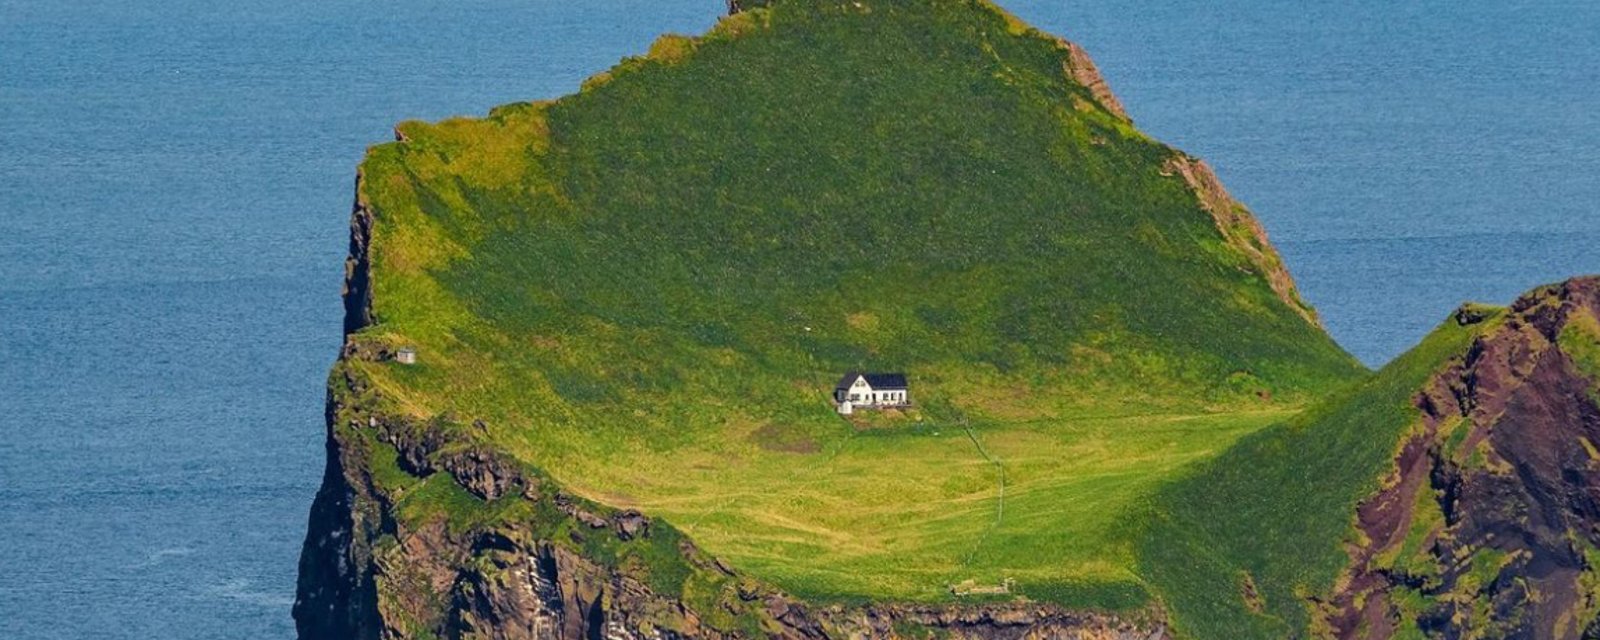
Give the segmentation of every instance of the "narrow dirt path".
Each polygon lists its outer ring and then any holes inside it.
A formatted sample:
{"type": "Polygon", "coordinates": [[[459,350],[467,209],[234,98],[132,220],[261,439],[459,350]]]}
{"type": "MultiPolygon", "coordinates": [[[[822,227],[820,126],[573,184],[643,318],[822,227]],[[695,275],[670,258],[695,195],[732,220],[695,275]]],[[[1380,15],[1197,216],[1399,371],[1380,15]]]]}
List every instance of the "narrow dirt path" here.
{"type": "Polygon", "coordinates": [[[994,466],[998,475],[998,489],[996,509],[996,519],[993,526],[998,527],[1003,522],[1004,514],[1004,505],[1007,480],[1005,467],[1001,460],[992,456],[984,447],[976,434],[964,420],[961,427],[974,445],[981,456],[988,462],[994,466]]]}
{"type": "Polygon", "coordinates": [[[970,567],[977,554],[983,548],[989,537],[1003,524],[1007,479],[1006,468],[1001,460],[991,455],[986,449],[966,419],[962,418],[959,424],[982,458],[996,469],[997,477],[997,492],[995,518],[994,522],[986,528],[964,560],[961,565],[963,569],[970,567]]]}

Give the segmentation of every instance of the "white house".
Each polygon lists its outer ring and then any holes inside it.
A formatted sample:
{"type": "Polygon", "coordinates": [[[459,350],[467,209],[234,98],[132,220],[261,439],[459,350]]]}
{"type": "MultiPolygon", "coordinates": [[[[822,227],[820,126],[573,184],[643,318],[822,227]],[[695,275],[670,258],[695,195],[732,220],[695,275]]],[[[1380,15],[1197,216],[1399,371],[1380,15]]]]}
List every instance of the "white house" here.
{"type": "Polygon", "coordinates": [[[910,406],[908,386],[905,375],[901,373],[870,373],[850,372],[840,379],[834,391],[834,397],[839,413],[848,415],[856,408],[889,408],[910,406]]]}

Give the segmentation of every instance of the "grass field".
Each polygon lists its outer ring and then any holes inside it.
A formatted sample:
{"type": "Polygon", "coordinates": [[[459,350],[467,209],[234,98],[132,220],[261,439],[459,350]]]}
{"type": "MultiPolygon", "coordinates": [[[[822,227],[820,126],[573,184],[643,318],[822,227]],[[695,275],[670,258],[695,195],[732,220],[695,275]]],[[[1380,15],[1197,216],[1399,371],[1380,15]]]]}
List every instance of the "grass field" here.
{"type": "Polygon", "coordinates": [[[1281,425],[1256,432],[1191,475],[1161,490],[1149,529],[1140,545],[1141,571],[1163,595],[1185,634],[1199,638],[1284,638],[1303,632],[1311,619],[1307,597],[1325,593],[1350,559],[1343,544],[1354,535],[1355,504],[1377,490],[1381,478],[1392,466],[1403,436],[1421,424],[1413,399],[1431,376],[1466,351],[1474,338],[1499,326],[1498,317],[1477,325],[1459,326],[1453,319],[1445,322],[1421,343],[1368,380],[1331,397],[1281,425]],[[1252,611],[1240,588],[1246,575],[1255,586],[1262,610],[1252,611]]]}
{"type": "MultiPolygon", "coordinates": [[[[938,601],[951,599],[949,586],[969,580],[988,585],[1014,579],[1017,593],[1036,599],[1115,609],[1139,608],[1149,600],[1134,555],[1155,490],[1196,462],[1216,455],[1242,437],[1290,417],[1293,407],[1275,407],[1215,413],[1094,413],[1079,409],[1049,418],[1018,420],[973,417],[934,407],[845,420],[818,393],[808,399],[809,414],[789,424],[775,418],[721,413],[730,407],[697,406],[703,419],[683,418],[684,430],[670,433],[671,419],[652,427],[647,402],[625,412],[633,419],[594,417],[589,429],[526,429],[520,418],[490,418],[491,431],[514,451],[538,463],[573,490],[612,506],[637,508],[672,522],[706,549],[797,594],[824,601],[871,599],[938,601]]],[[[381,384],[433,373],[431,366],[364,364],[381,384]]],[[[418,394],[394,387],[394,396],[416,398],[418,394]]]]}
{"type": "Polygon", "coordinates": [[[1014,578],[1023,593],[1124,606],[1141,602],[1128,521],[1134,507],[1146,501],[1158,483],[1189,462],[1212,455],[1241,436],[1282,416],[1274,412],[1227,416],[1154,416],[1054,421],[1024,424],[973,424],[970,429],[997,465],[984,457],[959,423],[928,420],[914,427],[843,433],[819,443],[816,453],[772,453],[757,446],[709,455],[684,467],[681,453],[668,459],[607,460],[564,467],[574,476],[606,488],[608,501],[637,507],[670,518],[698,541],[740,565],[776,578],[790,590],[815,598],[880,597],[921,600],[948,598],[947,586],[970,579],[988,585],[1014,578]],[[1000,484],[1002,469],[1005,479],[1003,503],[1000,484]]]}
{"type": "Polygon", "coordinates": [[[560,101],[506,106],[483,118],[400,125],[403,142],[375,147],[363,165],[359,199],[375,218],[371,250],[375,323],[352,339],[420,350],[418,366],[360,363],[387,398],[410,414],[486,422],[489,439],[592,499],[665,517],[708,550],[792,591],[820,599],[947,600],[949,583],[1014,581],[1024,596],[1082,606],[1132,608],[1149,600],[1136,551],[1159,486],[1367,371],[1274,291],[1253,251],[1226,237],[1191,187],[1169,167],[1181,154],[1140,134],[1070,77],[1065,46],[978,0],[787,0],[725,20],[703,39],[669,37],[560,101]],[[827,398],[842,371],[906,371],[918,409],[846,420],[834,414],[827,398]]]}

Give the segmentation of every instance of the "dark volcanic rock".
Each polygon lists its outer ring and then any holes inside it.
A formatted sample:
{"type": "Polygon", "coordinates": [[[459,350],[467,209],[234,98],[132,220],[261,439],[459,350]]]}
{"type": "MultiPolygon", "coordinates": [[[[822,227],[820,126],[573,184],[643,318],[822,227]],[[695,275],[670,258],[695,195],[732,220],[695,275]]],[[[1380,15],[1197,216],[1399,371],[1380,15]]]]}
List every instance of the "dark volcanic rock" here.
{"type": "MultiPolygon", "coordinates": [[[[1576,638],[1595,625],[1600,603],[1591,566],[1600,536],[1600,387],[1562,346],[1562,334],[1572,322],[1592,323],[1600,314],[1600,278],[1584,278],[1539,290],[1515,302],[1502,324],[1481,336],[1463,357],[1438,375],[1414,400],[1423,417],[1421,427],[1400,449],[1394,472],[1379,491],[1358,508],[1358,527],[1366,540],[1352,549],[1352,567],[1325,608],[1325,621],[1339,638],[1389,638],[1409,624],[1430,637],[1576,638]],[[1443,514],[1431,528],[1418,507],[1443,514]]],[[[1481,310],[1468,307],[1455,316],[1463,326],[1488,320],[1481,310]]]]}

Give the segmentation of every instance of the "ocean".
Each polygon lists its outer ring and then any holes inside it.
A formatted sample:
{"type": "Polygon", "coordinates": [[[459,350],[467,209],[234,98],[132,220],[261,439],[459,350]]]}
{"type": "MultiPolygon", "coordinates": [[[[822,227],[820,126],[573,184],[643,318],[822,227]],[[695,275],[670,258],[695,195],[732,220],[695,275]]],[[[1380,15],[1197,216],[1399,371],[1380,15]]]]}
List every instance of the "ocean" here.
{"type": "MultiPolygon", "coordinates": [[[[0,638],[290,638],[297,555],[323,464],[323,381],[341,340],[339,291],[355,165],[368,145],[388,140],[396,121],[480,114],[500,103],[559,96],[666,31],[698,34],[724,10],[723,0],[565,2],[292,0],[224,5],[193,0],[82,0],[70,3],[0,0],[0,638]]],[[[1407,348],[1465,299],[1503,303],[1533,286],[1600,267],[1600,4],[1574,2],[1353,2],[1327,7],[1266,1],[1105,3],[1011,0],[1002,3],[1032,23],[1086,45],[1142,130],[1210,161],[1237,197],[1254,208],[1335,338],[1375,367],[1407,348]]]]}

